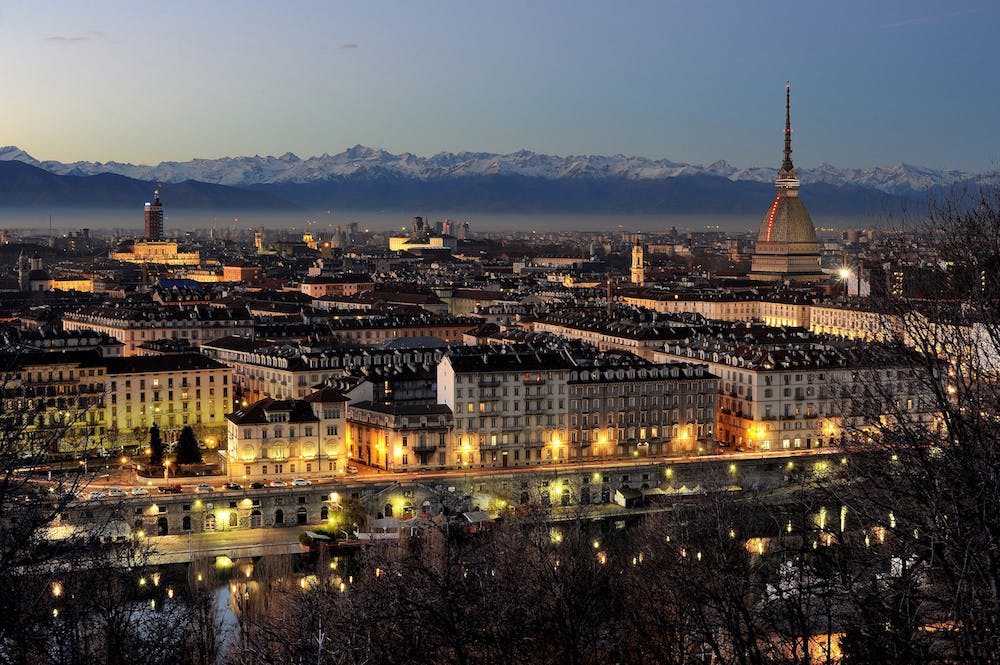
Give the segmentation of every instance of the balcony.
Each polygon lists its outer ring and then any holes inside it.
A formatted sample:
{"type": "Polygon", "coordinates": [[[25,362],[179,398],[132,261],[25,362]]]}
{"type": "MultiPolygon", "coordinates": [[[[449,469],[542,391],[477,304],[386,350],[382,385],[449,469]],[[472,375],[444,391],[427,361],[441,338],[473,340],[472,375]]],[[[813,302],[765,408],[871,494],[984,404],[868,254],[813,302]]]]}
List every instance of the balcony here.
{"type": "Polygon", "coordinates": [[[412,446],[413,450],[418,453],[423,453],[434,452],[437,448],[439,444],[429,441],[425,443],[417,443],[412,446]]]}

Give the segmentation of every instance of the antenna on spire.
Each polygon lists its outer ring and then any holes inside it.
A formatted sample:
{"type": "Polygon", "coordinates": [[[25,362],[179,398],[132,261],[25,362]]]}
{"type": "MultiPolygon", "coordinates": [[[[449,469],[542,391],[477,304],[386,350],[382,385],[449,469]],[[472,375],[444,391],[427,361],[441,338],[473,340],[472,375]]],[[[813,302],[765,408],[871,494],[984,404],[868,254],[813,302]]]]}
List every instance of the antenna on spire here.
{"type": "Polygon", "coordinates": [[[794,178],[794,167],[791,156],[792,154],[791,140],[792,132],[790,120],[790,82],[786,82],[786,118],[784,134],[784,149],[783,153],[784,157],[781,169],[782,173],[782,177],[787,177],[794,178]]]}

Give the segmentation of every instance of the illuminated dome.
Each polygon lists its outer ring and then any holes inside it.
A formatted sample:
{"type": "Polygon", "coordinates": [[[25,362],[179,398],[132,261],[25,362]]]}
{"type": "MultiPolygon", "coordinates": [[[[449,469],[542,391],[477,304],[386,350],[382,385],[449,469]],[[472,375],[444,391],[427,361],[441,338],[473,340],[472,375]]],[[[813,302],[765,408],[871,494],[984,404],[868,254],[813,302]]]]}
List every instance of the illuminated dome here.
{"type": "Polygon", "coordinates": [[[786,86],[786,121],[784,145],[784,159],[776,181],[776,197],[762,219],[754,252],[750,277],[759,281],[817,281],[825,277],[820,268],[820,257],[814,224],[806,208],[799,197],[799,182],[791,157],[790,86],[786,86]]]}

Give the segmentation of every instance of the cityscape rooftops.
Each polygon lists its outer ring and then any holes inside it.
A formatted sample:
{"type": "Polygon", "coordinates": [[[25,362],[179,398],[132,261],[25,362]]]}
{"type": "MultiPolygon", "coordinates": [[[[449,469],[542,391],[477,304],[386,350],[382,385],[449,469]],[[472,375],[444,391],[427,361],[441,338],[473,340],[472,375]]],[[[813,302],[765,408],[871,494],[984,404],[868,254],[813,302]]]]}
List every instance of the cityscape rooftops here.
{"type": "Polygon", "coordinates": [[[315,414],[310,403],[304,400],[276,400],[272,398],[265,398],[247,407],[226,415],[226,419],[238,426],[264,424],[275,421],[275,415],[279,415],[281,423],[312,423],[319,422],[319,418],[315,414]]]}

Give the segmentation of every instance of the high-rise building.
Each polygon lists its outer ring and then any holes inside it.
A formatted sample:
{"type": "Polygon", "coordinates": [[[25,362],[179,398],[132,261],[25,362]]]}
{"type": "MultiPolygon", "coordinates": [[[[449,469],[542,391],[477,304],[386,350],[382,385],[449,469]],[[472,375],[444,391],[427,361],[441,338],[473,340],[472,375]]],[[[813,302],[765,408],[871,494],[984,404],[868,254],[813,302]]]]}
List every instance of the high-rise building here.
{"type": "Polygon", "coordinates": [[[159,191],[155,189],[153,202],[145,202],[144,213],[144,238],[148,241],[158,241],[163,239],[163,220],[164,218],[163,207],[159,197],[159,191]]]}
{"type": "Polygon", "coordinates": [[[800,184],[792,160],[790,113],[790,86],[786,85],[786,118],[784,140],[784,159],[776,181],[777,194],[761,223],[753,256],[750,277],[756,281],[799,282],[819,281],[825,277],[820,267],[820,257],[815,228],[806,208],[799,197],[800,184]]]}

